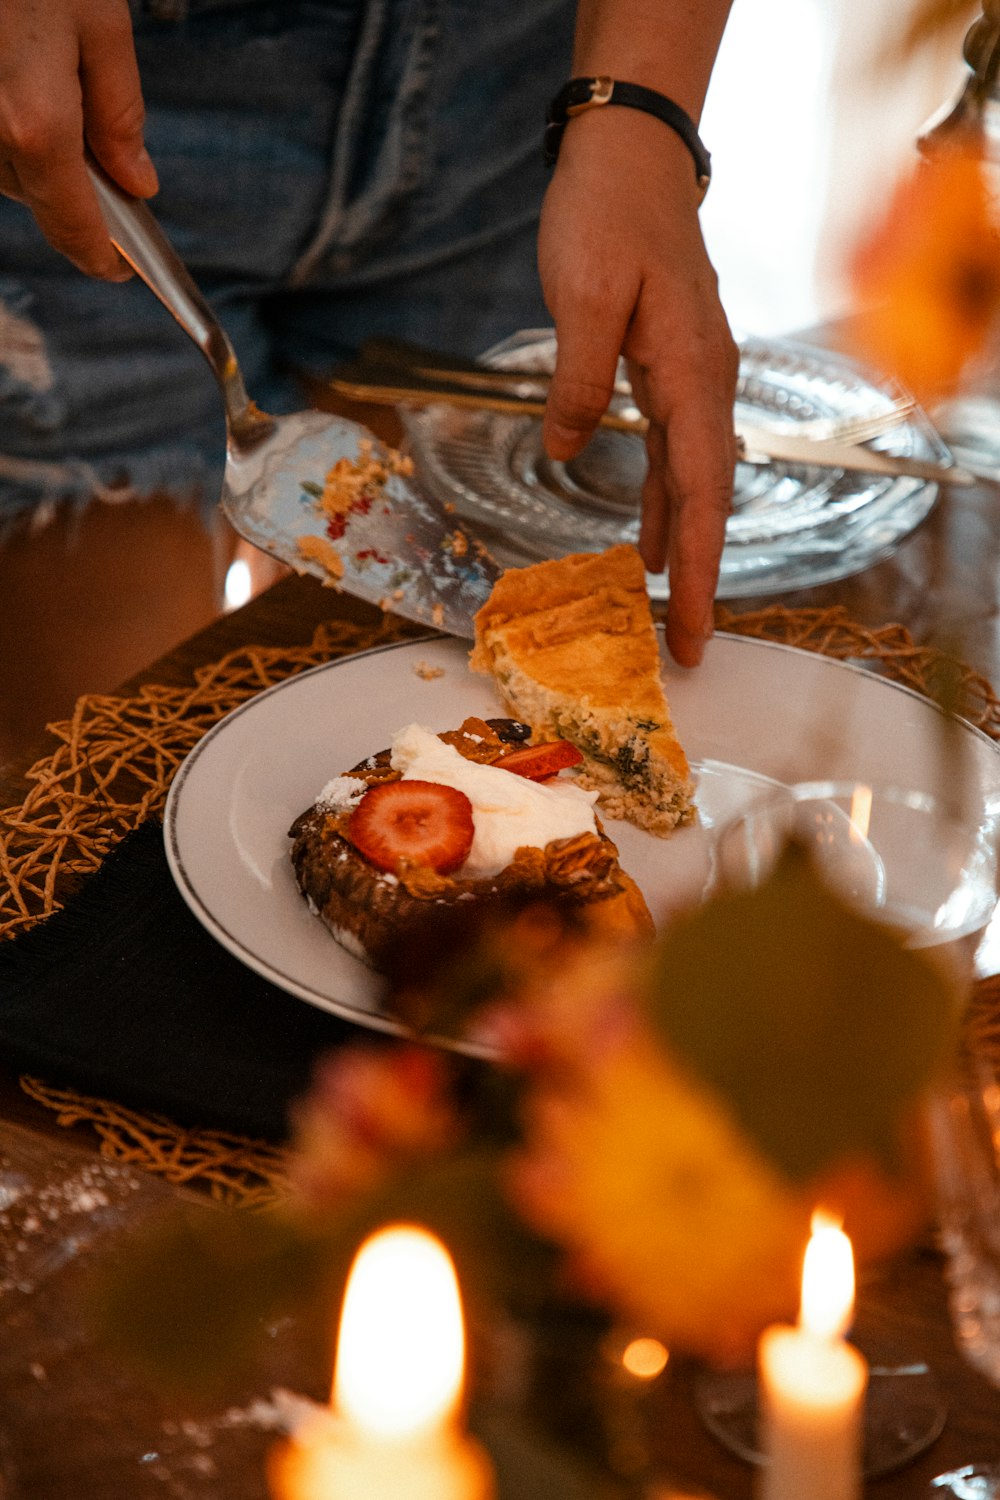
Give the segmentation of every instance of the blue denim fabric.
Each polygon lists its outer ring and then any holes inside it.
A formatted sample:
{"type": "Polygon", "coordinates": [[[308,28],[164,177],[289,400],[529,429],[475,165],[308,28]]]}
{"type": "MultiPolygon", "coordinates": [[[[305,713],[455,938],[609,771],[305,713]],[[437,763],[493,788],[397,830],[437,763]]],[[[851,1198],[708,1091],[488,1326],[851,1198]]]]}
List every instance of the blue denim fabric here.
{"type": "MultiPolygon", "coordinates": [[[[547,322],[535,266],[535,231],[545,180],[540,148],[544,104],[569,73],[573,0],[148,0],[133,0],[133,20],[148,112],[147,141],[162,183],[152,208],[235,342],[251,394],[266,410],[291,410],[304,403],[292,371],[322,375],[368,336],[386,333],[474,354],[517,328],[547,322]]],[[[216,499],[224,457],[222,406],[213,378],[194,346],[138,279],[119,286],[90,281],[46,247],[24,207],[0,198],[0,524],[45,500],[90,497],[111,486],[216,499]]]]}

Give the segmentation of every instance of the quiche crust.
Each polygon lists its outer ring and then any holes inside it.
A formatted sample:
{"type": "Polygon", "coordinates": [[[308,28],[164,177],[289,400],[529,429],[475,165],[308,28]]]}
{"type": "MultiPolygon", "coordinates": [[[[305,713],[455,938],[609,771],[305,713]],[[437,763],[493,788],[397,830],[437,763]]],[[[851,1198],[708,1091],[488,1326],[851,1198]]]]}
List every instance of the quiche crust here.
{"type": "Polygon", "coordinates": [[[509,710],[531,726],[533,738],[565,738],[575,744],[584,756],[579,782],[598,791],[600,808],[608,817],[625,819],[661,837],[694,817],[694,787],[687,758],[677,736],[662,681],[659,650],[645,583],[645,570],[635,548],[624,544],[603,553],[582,553],[503,573],[476,618],[471,668],[493,677],[509,710]]]}

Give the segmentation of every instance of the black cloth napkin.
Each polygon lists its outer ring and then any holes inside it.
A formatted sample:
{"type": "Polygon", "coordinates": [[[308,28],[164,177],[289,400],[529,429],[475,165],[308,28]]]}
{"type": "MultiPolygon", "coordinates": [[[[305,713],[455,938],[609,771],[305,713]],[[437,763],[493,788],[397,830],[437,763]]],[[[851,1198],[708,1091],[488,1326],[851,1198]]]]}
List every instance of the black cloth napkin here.
{"type": "Polygon", "coordinates": [[[163,1114],[187,1127],[221,1129],[278,1142],[285,1137],[289,1103],[307,1087],[316,1057],[347,1039],[376,1041],[376,1036],[304,1002],[257,976],[220,946],[200,925],[180,897],[167,866],[161,824],[149,821],[124,839],[62,910],[0,947],[0,1047],[10,1066],[54,1084],[111,1099],[135,1109],[163,1114]]]}

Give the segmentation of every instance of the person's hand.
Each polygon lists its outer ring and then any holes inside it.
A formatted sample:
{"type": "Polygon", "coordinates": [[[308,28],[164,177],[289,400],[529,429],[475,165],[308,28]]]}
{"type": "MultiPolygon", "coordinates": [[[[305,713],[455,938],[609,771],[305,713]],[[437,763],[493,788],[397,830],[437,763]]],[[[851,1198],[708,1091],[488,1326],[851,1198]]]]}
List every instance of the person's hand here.
{"type": "Polygon", "coordinates": [[[573,120],[565,132],[557,166],[544,203],[538,259],[545,296],[557,330],[557,360],[545,416],[544,441],[550,457],[565,461],[582,449],[610,401],[619,355],[626,357],[637,403],[649,422],[640,550],[649,572],[669,571],[667,642],[678,663],[696,665],[712,628],[713,601],[736,462],[733,411],[739,357],[718,297],[716,275],[707,257],[697,217],[698,196],[690,154],[662,123],[630,108],[591,110],[573,120]]]}
{"type": "Polygon", "coordinates": [[[144,109],[127,0],[2,0],[0,7],[0,192],[28,206],[49,243],[89,275],[123,281],[132,273],[112,245],[84,164],[84,146],[125,190],[139,197],[151,197],[158,187],[155,170],[143,146],[144,109]]]}

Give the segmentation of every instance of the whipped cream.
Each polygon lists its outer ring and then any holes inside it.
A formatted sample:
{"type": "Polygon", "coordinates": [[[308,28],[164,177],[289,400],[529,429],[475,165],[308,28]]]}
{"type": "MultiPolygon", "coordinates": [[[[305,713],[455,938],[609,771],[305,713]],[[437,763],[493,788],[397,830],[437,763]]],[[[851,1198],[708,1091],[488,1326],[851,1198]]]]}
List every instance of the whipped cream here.
{"type": "Polygon", "coordinates": [[[593,807],[598,795],[558,778],[541,784],[496,766],[476,763],[465,759],[454,747],[441,741],[434,733],[417,724],[410,724],[398,732],[392,743],[391,763],[404,779],[415,779],[451,786],[465,793],[473,807],[474,840],[469,856],[457,875],[470,878],[491,878],[511,863],[519,846],[543,848],[551,841],[597,831],[593,807]]]}

